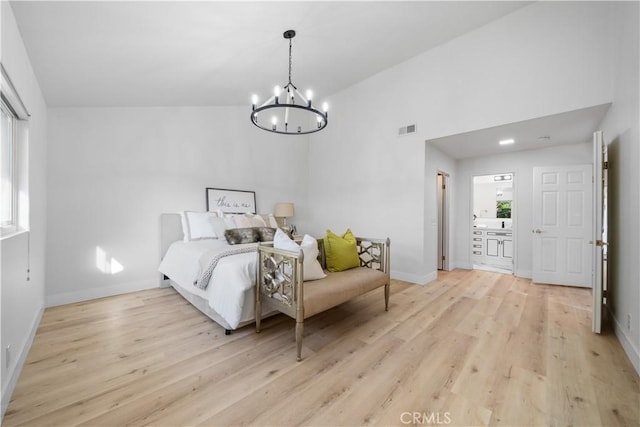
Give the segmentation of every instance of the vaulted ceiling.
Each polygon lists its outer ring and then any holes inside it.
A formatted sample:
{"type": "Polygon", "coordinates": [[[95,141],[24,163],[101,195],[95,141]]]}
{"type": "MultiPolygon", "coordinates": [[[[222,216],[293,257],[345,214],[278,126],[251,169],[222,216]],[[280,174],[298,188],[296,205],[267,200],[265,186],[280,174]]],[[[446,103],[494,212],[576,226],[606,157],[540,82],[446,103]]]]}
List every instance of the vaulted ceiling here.
{"type": "Polygon", "coordinates": [[[270,88],[287,83],[288,45],[282,34],[286,29],[295,29],[298,35],[293,40],[293,81],[303,89],[312,88],[319,97],[328,96],[398,63],[484,25],[528,4],[523,2],[313,2],[121,1],[12,1],[11,6],[48,106],[149,106],[248,105],[252,92],[266,97],[270,88]]]}

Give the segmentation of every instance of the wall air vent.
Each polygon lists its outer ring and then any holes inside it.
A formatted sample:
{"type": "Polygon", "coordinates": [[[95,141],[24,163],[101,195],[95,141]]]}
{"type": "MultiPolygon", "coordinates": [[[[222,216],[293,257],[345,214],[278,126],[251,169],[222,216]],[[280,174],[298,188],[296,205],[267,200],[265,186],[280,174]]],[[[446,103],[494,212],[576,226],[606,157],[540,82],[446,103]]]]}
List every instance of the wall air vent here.
{"type": "Polygon", "coordinates": [[[399,128],[398,135],[401,136],[405,136],[409,134],[412,134],[416,132],[417,128],[416,124],[413,124],[405,126],[399,128]]]}

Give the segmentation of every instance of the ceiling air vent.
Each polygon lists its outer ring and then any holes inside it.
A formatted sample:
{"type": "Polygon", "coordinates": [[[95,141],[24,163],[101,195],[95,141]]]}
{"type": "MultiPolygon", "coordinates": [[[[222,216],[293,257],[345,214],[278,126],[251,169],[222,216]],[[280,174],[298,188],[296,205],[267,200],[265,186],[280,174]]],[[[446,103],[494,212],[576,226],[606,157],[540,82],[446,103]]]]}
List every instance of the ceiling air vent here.
{"type": "Polygon", "coordinates": [[[406,136],[406,135],[415,133],[417,128],[415,123],[410,125],[404,126],[400,128],[399,127],[398,135],[401,136],[406,136]]]}

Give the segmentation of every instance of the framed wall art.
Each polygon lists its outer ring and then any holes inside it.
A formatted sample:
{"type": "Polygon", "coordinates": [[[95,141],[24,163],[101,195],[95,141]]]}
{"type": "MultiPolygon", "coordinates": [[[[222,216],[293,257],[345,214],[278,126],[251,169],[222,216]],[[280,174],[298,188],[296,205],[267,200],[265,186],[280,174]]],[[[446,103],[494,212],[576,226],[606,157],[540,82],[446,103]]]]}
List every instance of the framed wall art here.
{"type": "Polygon", "coordinates": [[[206,195],[207,211],[215,211],[220,210],[225,213],[257,213],[256,206],[255,191],[248,191],[212,188],[206,188],[206,195]]]}

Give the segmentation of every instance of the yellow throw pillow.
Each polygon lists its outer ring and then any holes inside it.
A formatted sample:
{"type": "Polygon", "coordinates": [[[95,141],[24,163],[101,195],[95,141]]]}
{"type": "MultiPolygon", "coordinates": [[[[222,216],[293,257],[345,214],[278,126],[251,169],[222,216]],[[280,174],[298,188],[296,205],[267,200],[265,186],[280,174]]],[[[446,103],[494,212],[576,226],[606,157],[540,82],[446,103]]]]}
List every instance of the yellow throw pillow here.
{"type": "Polygon", "coordinates": [[[346,270],[360,266],[360,262],[357,250],[356,241],[355,237],[349,228],[342,236],[337,235],[328,229],[324,239],[324,245],[327,269],[332,272],[336,272],[346,270]]]}

